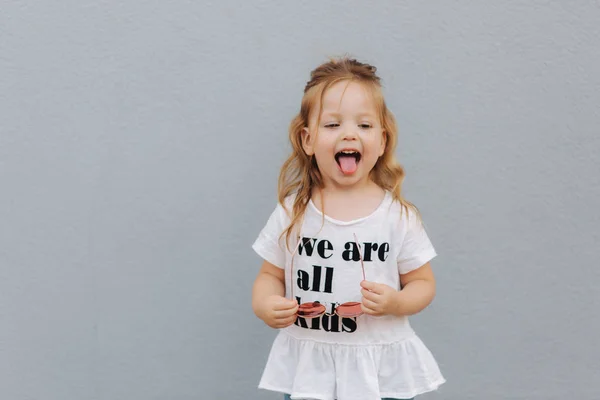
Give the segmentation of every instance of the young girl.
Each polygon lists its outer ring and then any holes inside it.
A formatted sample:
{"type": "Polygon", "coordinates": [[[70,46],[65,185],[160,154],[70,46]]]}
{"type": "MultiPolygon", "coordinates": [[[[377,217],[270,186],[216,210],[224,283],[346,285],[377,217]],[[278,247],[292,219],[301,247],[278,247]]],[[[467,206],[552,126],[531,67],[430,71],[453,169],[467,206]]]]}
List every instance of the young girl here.
{"type": "Polygon", "coordinates": [[[345,58],[324,63],[313,71],[304,91],[300,112],[291,123],[289,134],[293,152],[282,168],[279,181],[279,203],[252,247],[264,260],[253,289],[253,310],[268,326],[281,329],[273,344],[259,387],[284,393],[286,399],[361,400],[378,400],[382,398],[408,399],[437,388],[445,381],[432,355],[412,329],[407,318],[428,306],[435,294],[435,280],[429,263],[436,253],[423,227],[417,209],[402,197],[400,188],[405,173],[394,157],[397,135],[395,119],[386,106],[375,67],[345,58]]]}

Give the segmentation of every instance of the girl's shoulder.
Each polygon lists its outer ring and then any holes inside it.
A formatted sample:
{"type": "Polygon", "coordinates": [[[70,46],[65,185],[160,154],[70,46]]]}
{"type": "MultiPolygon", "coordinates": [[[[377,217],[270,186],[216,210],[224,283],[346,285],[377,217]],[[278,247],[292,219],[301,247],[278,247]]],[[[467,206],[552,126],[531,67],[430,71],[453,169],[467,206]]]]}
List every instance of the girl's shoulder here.
{"type": "Polygon", "coordinates": [[[402,203],[400,200],[396,199],[390,194],[391,200],[388,209],[388,218],[391,223],[398,228],[403,229],[416,227],[422,223],[420,213],[417,207],[409,203],[402,203]]]}
{"type": "Polygon", "coordinates": [[[281,214],[287,218],[291,218],[293,210],[293,206],[296,198],[296,194],[294,193],[295,194],[291,194],[284,198],[283,202],[278,201],[277,206],[277,208],[281,214]]]}

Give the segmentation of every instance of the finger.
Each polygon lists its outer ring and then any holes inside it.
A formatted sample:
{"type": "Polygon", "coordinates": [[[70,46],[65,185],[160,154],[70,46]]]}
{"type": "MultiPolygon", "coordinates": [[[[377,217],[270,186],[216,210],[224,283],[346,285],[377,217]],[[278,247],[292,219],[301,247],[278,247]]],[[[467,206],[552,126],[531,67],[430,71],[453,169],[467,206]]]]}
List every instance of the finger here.
{"type": "Polygon", "coordinates": [[[371,291],[370,292],[380,295],[384,293],[384,290],[385,286],[380,284],[375,284],[373,288],[369,290],[371,291]]]}
{"type": "Polygon", "coordinates": [[[360,286],[365,289],[368,290],[374,286],[374,283],[366,280],[362,280],[364,281],[361,281],[360,286]]]}
{"type": "Polygon", "coordinates": [[[362,288],[361,293],[363,296],[363,297],[375,302],[378,302],[380,295],[376,293],[368,291],[362,288]]]}
{"type": "Polygon", "coordinates": [[[362,304],[368,309],[374,311],[379,311],[379,305],[376,303],[368,299],[363,298],[362,300],[362,304]]]}
{"type": "Polygon", "coordinates": [[[363,304],[360,305],[362,306],[360,306],[364,314],[372,315],[376,312],[370,309],[370,308],[363,304]]]}
{"type": "Polygon", "coordinates": [[[377,283],[364,280],[364,281],[361,282],[361,286],[364,289],[374,293],[381,294],[382,292],[382,285],[377,283]]]}
{"type": "Polygon", "coordinates": [[[288,318],[292,316],[296,315],[297,311],[297,307],[295,308],[287,310],[275,311],[274,310],[274,315],[273,313],[274,318],[279,320],[282,319],[288,318]]]}
{"type": "Polygon", "coordinates": [[[275,302],[274,307],[275,310],[289,310],[294,308],[298,306],[298,302],[293,300],[282,298],[279,301],[275,302]]]}
{"type": "Polygon", "coordinates": [[[363,313],[366,314],[374,316],[378,316],[382,314],[381,313],[377,311],[370,308],[363,303],[361,306],[363,313]]]}
{"type": "Polygon", "coordinates": [[[277,327],[281,329],[291,325],[296,321],[297,317],[298,316],[294,315],[290,317],[289,317],[286,319],[282,320],[278,320],[276,323],[277,327]]]}
{"type": "Polygon", "coordinates": [[[282,298],[280,299],[274,303],[274,309],[281,310],[285,310],[293,308],[297,306],[298,306],[298,302],[293,300],[282,298]]]}
{"type": "Polygon", "coordinates": [[[288,316],[293,314],[297,312],[299,305],[296,303],[293,307],[289,308],[279,309],[276,308],[272,310],[273,315],[282,316],[288,316]]]}

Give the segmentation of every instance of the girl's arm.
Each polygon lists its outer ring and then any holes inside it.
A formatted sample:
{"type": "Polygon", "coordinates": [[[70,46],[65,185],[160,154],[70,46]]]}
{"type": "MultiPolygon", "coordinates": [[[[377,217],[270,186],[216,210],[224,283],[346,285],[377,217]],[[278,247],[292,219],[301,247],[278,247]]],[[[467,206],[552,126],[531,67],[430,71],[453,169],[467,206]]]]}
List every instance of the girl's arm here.
{"type": "Polygon", "coordinates": [[[435,296],[436,288],[436,284],[433,272],[429,262],[422,266],[408,273],[399,275],[402,289],[397,294],[396,304],[395,315],[412,315],[418,313],[427,307],[432,301],[435,296]]]}
{"type": "Polygon", "coordinates": [[[284,270],[266,261],[264,261],[262,266],[254,283],[252,297],[252,305],[254,313],[268,325],[274,328],[283,328],[294,323],[296,319],[296,313],[298,306],[297,302],[284,297],[285,293],[285,275],[284,270]]]}

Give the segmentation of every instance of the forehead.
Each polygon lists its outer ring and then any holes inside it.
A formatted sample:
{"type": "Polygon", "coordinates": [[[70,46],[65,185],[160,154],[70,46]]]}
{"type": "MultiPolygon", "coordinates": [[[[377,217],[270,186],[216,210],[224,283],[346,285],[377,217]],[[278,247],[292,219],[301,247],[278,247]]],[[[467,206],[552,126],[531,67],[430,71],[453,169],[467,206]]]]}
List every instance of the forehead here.
{"type": "Polygon", "coordinates": [[[336,83],[326,90],[323,96],[323,113],[371,113],[376,114],[376,108],[373,93],[365,85],[358,82],[350,81],[342,81],[336,83]]]}

